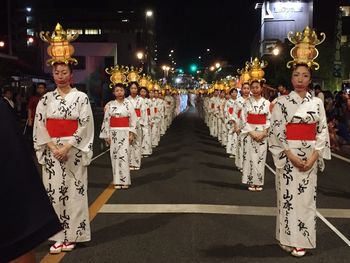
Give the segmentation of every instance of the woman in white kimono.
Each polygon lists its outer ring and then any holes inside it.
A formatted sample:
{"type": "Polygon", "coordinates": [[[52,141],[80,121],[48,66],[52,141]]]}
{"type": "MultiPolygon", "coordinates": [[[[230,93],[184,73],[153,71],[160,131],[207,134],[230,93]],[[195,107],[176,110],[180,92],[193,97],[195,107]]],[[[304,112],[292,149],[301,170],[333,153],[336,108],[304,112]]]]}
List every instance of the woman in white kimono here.
{"type": "MultiPolygon", "coordinates": [[[[161,115],[160,130],[160,134],[161,136],[165,135],[167,129],[166,114],[166,103],[164,99],[164,97],[161,92],[160,90],[158,94],[159,95],[160,103],[162,106],[161,115]]],[[[155,94],[156,96],[156,93],[155,94]]]]}
{"type": "Polygon", "coordinates": [[[290,94],[279,98],[273,108],[271,121],[272,127],[270,145],[270,150],[273,154],[276,167],[276,176],[277,206],[278,210],[276,226],[276,237],[282,248],[296,256],[301,256],[305,255],[307,249],[311,249],[316,247],[316,199],[317,177],[317,163],[319,163],[321,169],[323,169],[323,159],[330,159],[331,156],[329,144],[329,137],[325,112],[323,103],[318,97],[312,97],[308,91],[308,87],[311,81],[311,70],[305,65],[296,65],[293,70],[292,75],[292,85],[295,89],[290,94]]]}
{"type": "Polygon", "coordinates": [[[242,87],[241,88],[241,97],[239,97],[236,101],[235,106],[233,112],[234,118],[233,118],[235,130],[237,135],[237,145],[235,159],[235,164],[237,168],[241,171],[242,171],[243,163],[243,145],[242,138],[241,129],[244,123],[243,122],[241,116],[242,109],[244,104],[249,97],[250,95],[250,87],[249,83],[243,83],[242,87]]]}
{"type": "Polygon", "coordinates": [[[234,121],[234,112],[235,104],[237,97],[237,89],[234,88],[230,90],[229,94],[232,98],[228,99],[225,105],[225,111],[224,109],[225,115],[225,122],[227,126],[227,132],[228,130],[227,138],[227,142],[226,151],[230,158],[234,158],[235,154],[236,154],[237,142],[237,133],[235,132],[234,121]]]}
{"type": "Polygon", "coordinates": [[[119,189],[127,189],[131,184],[129,162],[129,157],[130,145],[134,139],[136,132],[137,117],[133,106],[129,100],[125,99],[125,87],[123,83],[118,83],[113,86],[113,95],[115,96],[115,100],[108,102],[105,107],[104,117],[99,137],[107,142],[110,146],[110,154],[112,166],[114,188],[119,189]]]}
{"type": "Polygon", "coordinates": [[[224,122],[224,106],[226,99],[225,100],[225,95],[226,95],[224,90],[223,89],[220,93],[218,101],[217,109],[218,115],[218,139],[222,146],[223,145],[224,147],[224,142],[222,141],[226,140],[223,138],[224,136],[223,126],[224,122]]]}
{"type": "Polygon", "coordinates": [[[138,120],[136,126],[136,136],[131,145],[130,154],[130,170],[139,170],[141,166],[141,158],[142,134],[142,130],[141,125],[147,124],[147,112],[145,103],[143,98],[138,95],[139,84],[133,81],[129,83],[130,96],[127,99],[130,101],[134,108],[138,120]]]}
{"type": "Polygon", "coordinates": [[[326,36],[322,34],[323,39],[319,41],[314,30],[306,27],[303,33],[299,32],[293,36],[289,33],[288,38],[292,43],[297,44],[302,41],[303,45],[296,45],[291,52],[293,59],[287,65],[293,64],[291,80],[294,91],[277,99],[272,111],[270,136],[269,137],[270,150],[273,156],[276,168],[277,213],[276,228],[276,237],[282,249],[297,257],[303,257],[306,253],[306,249],[312,249],[316,247],[316,207],[317,169],[324,170],[324,159],[330,159],[331,155],[327,123],[324,105],[321,99],[314,97],[307,91],[311,82],[312,68],[318,69],[319,65],[313,60],[312,54],[318,54],[315,45],[322,43],[326,36]]]}
{"type": "Polygon", "coordinates": [[[267,151],[267,140],[268,130],[270,126],[270,102],[263,97],[262,96],[263,89],[262,87],[262,83],[254,79],[250,85],[250,89],[252,96],[244,103],[241,116],[243,125],[241,130],[243,147],[243,167],[242,183],[248,185],[248,190],[253,191],[261,191],[264,183],[265,166],[267,151]]]}
{"type": "Polygon", "coordinates": [[[90,229],[87,194],[87,167],[91,161],[92,153],[92,146],[94,135],[94,125],[92,112],[88,96],[84,93],[79,91],[75,88],[71,87],[72,74],[72,70],[71,66],[64,63],[57,63],[53,65],[53,76],[56,86],[55,90],[47,93],[42,97],[37,106],[33,134],[34,148],[35,148],[38,161],[42,166],[42,172],[43,182],[50,200],[60,220],[64,230],[53,236],[49,239],[57,242],[50,247],[50,253],[59,253],[62,251],[70,251],[74,249],[76,242],[85,242],[90,241],[90,229]]]}
{"type": "Polygon", "coordinates": [[[153,111],[151,111],[152,104],[150,99],[148,97],[148,93],[149,95],[148,89],[145,87],[141,87],[139,93],[142,99],[144,100],[146,112],[144,120],[146,122],[142,123],[141,122],[142,136],[142,140],[141,151],[142,157],[147,157],[151,155],[152,153],[151,131],[151,130],[153,115],[153,111]]]}
{"type": "Polygon", "coordinates": [[[152,99],[152,107],[153,115],[152,123],[153,121],[152,132],[152,147],[154,147],[158,146],[160,139],[161,124],[161,120],[163,119],[164,106],[163,102],[159,97],[159,91],[157,90],[153,90],[155,91],[151,91],[154,93],[154,97],[152,99]]]}

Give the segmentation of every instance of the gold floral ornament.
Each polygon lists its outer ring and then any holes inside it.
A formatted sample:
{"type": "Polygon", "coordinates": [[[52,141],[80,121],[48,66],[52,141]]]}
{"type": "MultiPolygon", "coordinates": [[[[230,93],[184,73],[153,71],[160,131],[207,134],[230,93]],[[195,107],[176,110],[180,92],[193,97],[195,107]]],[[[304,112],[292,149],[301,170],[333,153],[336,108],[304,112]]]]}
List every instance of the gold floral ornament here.
{"type": "Polygon", "coordinates": [[[239,81],[241,85],[242,86],[247,83],[249,84],[250,82],[251,77],[249,71],[250,66],[249,62],[246,62],[246,63],[245,67],[240,70],[237,70],[238,74],[240,74],[240,78],[239,81]]]}
{"type": "Polygon", "coordinates": [[[303,32],[296,32],[294,35],[292,31],[288,33],[288,37],[289,41],[293,43],[296,46],[291,49],[290,54],[294,60],[287,62],[287,68],[291,68],[291,64],[294,68],[298,64],[306,64],[309,68],[317,70],[319,69],[319,64],[314,61],[318,56],[319,53],[315,46],[323,43],[326,37],[325,33],[320,33],[321,39],[318,39],[316,32],[312,29],[307,26],[303,32]]]}
{"type": "Polygon", "coordinates": [[[68,34],[62,27],[58,22],[55,29],[52,33],[48,32],[43,32],[45,31],[40,32],[40,38],[45,42],[49,43],[49,47],[47,48],[47,52],[52,58],[46,61],[47,65],[52,65],[56,63],[60,63],[71,64],[77,65],[78,63],[76,59],[71,56],[74,54],[74,48],[69,42],[76,40],[79,35],[78,33],[72,34],[68,34]]]}
{"type": "Polygon", "coordinates": [[[267,62],[263,60],[259,61],[260,60],[256,57],[253,61],[249,63],[250,71],[249,69],[250,79],[250,83],[254,81],[262,82],[266,82],[265,81],[264,77],[265,73],[262,68],[266,68],[268,64],[267,62]]]}
{"type": "Polygon", "coordinates": [[[151,84],[153,85],[153,90],[156,91],[160,91],[161,90],[160,85],[157,81],[155,81],[151,84]]]}
{"type": "Polygon", "coordinates": [[[140,87],[145,87],[149,90],[150,90],[149,88],[149,84],[151,81],[150,77],[145,74],[144,74],[139,78],[138,83],[140,87]]]}
{"type": "Polygon", "coordinates": [[[129,68],[122,65],[122,66],[117,65],[114,67],[106,68],[105,71],[107,74],[111,75],[110,77],[110,81],[112,82],[109,86],[111,89],[114,85],[119,84],[127,84],[127,75],[129,71],[129,68]]]}
{"type": "Polygon", "coordinates": [[[140,75],[138,75],[142,72],[142,68],[138,68],[131,66],[129,71],[127,75],[127,79],[129,83],[132,82],[138,82],[139,78],[140,80],[140,75]]]}

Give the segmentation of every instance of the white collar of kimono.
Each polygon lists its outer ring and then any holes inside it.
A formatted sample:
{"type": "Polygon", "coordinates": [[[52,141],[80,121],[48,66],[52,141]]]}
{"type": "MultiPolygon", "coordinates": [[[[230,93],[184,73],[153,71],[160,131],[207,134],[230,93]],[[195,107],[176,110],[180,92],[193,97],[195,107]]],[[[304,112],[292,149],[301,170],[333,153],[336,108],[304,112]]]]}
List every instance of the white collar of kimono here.
{"type": "Polygon", "coordinates": [[[312,95],[308,92],[307,92],[305,97],[304,98],[300,97],[300,95],[294,91],[290,91],[292,92],[288,95],[292,98],[299,103],[302,103],[304,101],[308,101],[312,99],[312,95]]]}

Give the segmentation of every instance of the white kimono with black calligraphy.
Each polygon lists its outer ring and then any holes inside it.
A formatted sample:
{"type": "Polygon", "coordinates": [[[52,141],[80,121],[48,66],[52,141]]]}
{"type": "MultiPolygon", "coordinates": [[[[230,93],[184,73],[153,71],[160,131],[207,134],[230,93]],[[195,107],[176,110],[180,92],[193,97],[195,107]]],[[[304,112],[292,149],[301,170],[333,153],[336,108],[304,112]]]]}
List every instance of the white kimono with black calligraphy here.
{"type": "Polygon", "coordinates": [[[243,106],[241,115],[243,124],[241,132],[242,136],[243,150],[243,170],[242,183],[250,185],[256,185],[260,186],[264,184],[264,179],[265,169],[267,150],[267,137],[260,142],[254,141],[248,132],[255,131],[263,131],[270,128],[270,102],[263,97],[258,100],[251,96],[244,104],[243,106]],[[247,122],[248,114],[254,114],[265,115],[266,120],[265,124],[252,124],[247,122]]]}
{"type": "Polygon", "coordinates": [[[135,168],[140,168],[141,166],[141,155],[142,135],[143,137],[142,132],[141,123],[146,123],[147,115],[145,103],[143,98],[139,96],[134,97],[133,99],[130,95],[127,99],[130,101],[135,110],[138,109],[140,110],[140,117],[137,117],[138,119],[136,126],[136,135],[134,140],[131,145],[129,153],[130,162],[130,166],[137,167],[135,168]]]}
{"type": "Polygon", "coordinates": [[[92,154],[92,147],[94,135],[94,125],[92,112],[88,96],[84,93],[73,88],[64,98],[60,96],[57,90],[52,91],[45,94],[38,103],[33,131],[33,139],[38,161],[42,166],[42,175],[44,185],[50,200],[62,224],[64,230],[51,237],[50,240],[64,242],[85,242],[90,240],[90,228],[88,208],[87,189],[88,184],[87,179],[87,167],[91,160],[92,154]],[[51,138],[46,128],[46,123],[47,119],[78,120],[78,129],[74,132],[73,136],[56,138],[51,138]],[[68,143],[73,146],[68,153],[68,160],[64,162],[58,161],[50,150],[46,144],[52,142],[59,146],[68,143]]]}
{"type": "Polygon", "coordinates": [[[219,98],[213,96],[209,101],[209,112],[210,124],[209,129],[210,127],[210,135],[214,137],[217,137],[218,135],[218,118],[219,112],[217,107],[219,98]]]}
{"type": "Polygon", "coordinates": [[[154,147],[158,146],[160,139],[161,122],[163,118],[164,108],[164,104],[162,100],[158,98],[153,98],[151,102],[152,102],[151,107],[151,118],[153,125],[151,130],[152,136],[151,135],[152,141],[152,147],[154,147]]]}
{"type": "Polygon", "coordinates": [[[269,141],[269,148],[273,155],[276,168],[277,207],[278,209],[276,227],[276,238],[284,245],[303,248],[316,248],[316,198],[317,176],[317,165],[323,170],[324,166],[323,159],[330,159],[331,155],[326,117],[323,103],[318,97],[313,97],[308,92],[304,99],[293,91],[288,95],[278,98],[272,110],[271,127],[269,141]],[[316,135],[316,140],[287,140],[285,131],[287,123],[316,123],[317,130],[316,135]],[[291,163],[284,153],[288,149],[294,154],[300,158],[307,158],[316,149],[319,153],[319,158],[308,172],[302,172],[291,163]]]}
{"type": "Polygon", "coordinates": [[[144,155],[151,155],[152,153],[151,131],[151,124],[153,117],[154,111],[151,110],[152,104],[151,100],[149,98],[145,98],[144,100],[145,108],[145,115],[143,121],[144,122],[140,122],[142,130],[142,135],[141,154],[144,155]]]}
{"type": "Polygon", "coordinates": [[[136,134],[136,129],[137,117],[134,108],[129,100],[125,99],[123,102],[119,102],[116,100],[111,101],[106,104],[105,109],[104,117],[99,137],[102,139],[111,139],[110,154],[112,166],[113,178],[113,184],[118,185],[131,185],[129,162],[129,153],[130,149],[129,138],[129,132],[136,134]],[[118,117],[116,118],[129,117],[129,127],[111,127],[110,122],[111,117],[118,117]]]}
{"type": "MultiPolygon", "coordinates": [[[[234,117],[233,119],[236,125],[237,129],[242,129],[244,122],[242,121],[241,114],[243,106],[246,100],[242,97],[238,97],[236,101],[234,109],[234,114],[233,112],[234,117]]],[[[235,164],[238,169],[242,169],[243,165],[243,141],[242,139],[243,135],[240,131],[237,137],[237,145],[235,159],[235,164]]]]}
{"type": "Polygon", "coordinates": [[[224,111],[226,128],[227,130],[227,141],[226,152],[231,155],[236,155],[237,141],[237,135],[235,131],[234,130],[234,125],[229,122],[234,120],[234,116],[235,100],[231,99],[227,100],[224,111]]]}

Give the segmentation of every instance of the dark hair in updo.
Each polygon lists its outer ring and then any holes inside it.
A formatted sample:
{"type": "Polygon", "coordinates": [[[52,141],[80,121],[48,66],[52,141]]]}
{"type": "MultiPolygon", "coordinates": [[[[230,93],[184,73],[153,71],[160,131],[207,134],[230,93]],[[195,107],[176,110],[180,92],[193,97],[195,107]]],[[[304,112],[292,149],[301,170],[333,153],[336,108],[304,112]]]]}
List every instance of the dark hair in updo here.
{"type": "Polygon", "coordinates": [[[52,65],[53,67],[53,68],[59,65],[67,66],[69,69],[70,73],[73,73],[73,65],[71,63],[67,63],[67,64],[63,62],[56,62],[52,65]]]}
{"type": "Polygon", "coordinates": [[[112,90],[112,92],[114,92],[116,88],[123,88],[125,92],[125,90],[126,88],[124,84],[120,83],[116,83],[118,84],[113,85],[112,90]]]}
{"type": "Polygon", "coordinates": [[[235,91],[237,94],[238,92],[236,88],[232,88],[229,92],[230,95],[235,91]]]}

